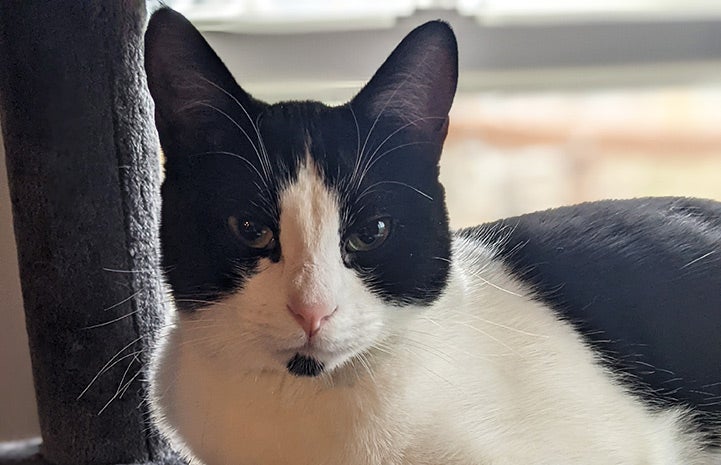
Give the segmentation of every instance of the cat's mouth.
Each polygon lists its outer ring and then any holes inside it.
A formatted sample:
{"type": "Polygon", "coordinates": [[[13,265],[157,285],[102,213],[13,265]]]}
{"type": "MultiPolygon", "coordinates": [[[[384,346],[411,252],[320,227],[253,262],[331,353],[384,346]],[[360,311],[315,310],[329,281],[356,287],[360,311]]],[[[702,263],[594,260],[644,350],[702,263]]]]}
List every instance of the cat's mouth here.
{"type": "Polygon", "coordinates": [[[290,373],[296,376],[303,377],[314,377],[319,375],[324,371],[325,366],[322,362],[311,356],[296,353],[287,363],[286,367],[289,372],[290,373]]]}
{"type": "Polygon", "coordinates": [[[308,341],[301,346],[289,349],[280,353],[280,360],[284,360],[286,370],[292,375],[300,377],[316,377],[324,373],[330,373],[350,359],[357,353],[361,351],[360,348],[355,345],[334,344],[329,347],[324,344],[319,344],[317,340],[312,342],[308,341]]]}

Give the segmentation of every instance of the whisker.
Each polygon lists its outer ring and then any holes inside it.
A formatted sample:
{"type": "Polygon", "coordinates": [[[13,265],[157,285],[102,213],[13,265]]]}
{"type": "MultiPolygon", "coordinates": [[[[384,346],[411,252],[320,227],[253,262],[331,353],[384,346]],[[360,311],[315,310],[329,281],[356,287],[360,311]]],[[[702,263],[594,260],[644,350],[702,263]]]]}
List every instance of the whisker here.
{"type": "Polygon", "coordinates": [[[354,179],[360,168],[361,159],[360,130],[357,118],[355,112],[352,107],[352,103],[348,103],[348,107],[350,111],[353,118],[356,130],[357,140],[357,145],[355,161],[353,170],[349,179],[351,185],[354,179]]]}
{"type": "MultiPolygon", "coordinates": [[[[456,315],[458,315],[470,318],[479,322],[488,324],[503,329],[520,334],[533,337],[545,339],[549,338],[550,336],[543,334],[535,333],[524,330],[490,320],[489,320],[478,315],[466,313],[459,312],[455,312],[456,315]]],[[[453,312],[451,309],[450,311],[452,314],[453,312]]]]}
{"type": "Polygon", "coordinates": [[[259,157],[259,161],[264,172],[268,180],[270,180],[271,165],[265,145],[257,124],[253,120],[244,105],[242,105],[238,99],[230,93],[214,82],[200,75],[200,78],[222,92],[236,103],[244,113],[251,125],[251,126],[256,134],[261,151],[263,155],[262,159],[259,152],[255,150],[259,157]]]}
{"type": "Polygon", "coordinates": [[[379,145],[371,156],[370,156],[372,161],[367,165],[366,170],[370,170],[374,165],[384,157],[389,154],[397,150],[411,146],[418,145],[430,144],[435,145],[431,142],[427,141],[415,141],[413,142],[405,143],[396,146],[383,152],[377,156],[374,156],[383,144],[379,145]]]}
{"type": "Polygon", "coordinates": [[[396,135],[409,127],[418,123],[422,121],[436,119],[445,119],[445,117],[422,117],[413,120],[401,126],[389,134],[375,149],[373,153],[369,156],[361,174],[360,182],[358,183],[358,187],[370,169],[377,160],[374,159],[377,152],[390,140],[396,135]]]}
{"type": "Polygon", "coordinates": [[[714,254],[715,252],[716,251],[711,251],[707,253],[702,255],[691,261],[682,266],[680,269],[684,269],[689,267],[698,262],[714,254]]]}
{"type": "Polygon", "coordinates": [[[103,308],[102,311],[105,312],[111,310],[120,306],[125,303],[126,303],[134,298],[139,295],[142,290],[138,290],[129,296],[114,304],[108,307],[103,308]]]}
{"type": "Polygon", "coordinates": [[[101,415],[110,405],[116,398],[122,397],[134,380],[139,376],[143,370],[142,368],[137,371],[135,375],[132,376],[122,388],[119,388],[109,401],[98,411],[97,416],[101,415]]]}
{"type": "Polygon", "coordinates": [[[116,358],[120,356],[124,351],[144,338],[146,336],[139,336],[119,350],[100,370],[78,396],[75,400],[79,400],[88,390],[100,376],[106,372],[116,364],[120,361],[130,356],[135,355],[143,351],[138,351],[122,357],[116,360],[116,358]]]}
{"type": "Polygon", "coordinates": [[[192,154],[191,157],[219,154],[217,155],[226,155],[234,157],[239,159],[247,164],[255,173],[258,177],[263,183],[266,189],[268,189],[268,186],[264,178],[255,166],[246,158],[239,154],[233,152],[225,151],[209,151],[205,152],[201,152],[192,154]]]}
{"type": "Polygon", "coordinates": [[[262,156],[256,145],[248,134],[246,130],[227,113],[219,108],[218,108],[213,105],[203,102],[197,102],[196,105],[210,108],[216,111],[228,119],[232,123],[237,127],[246,138],[251,145],[259,160],[263,164],[262,160],[262,156]]]}
{"type": "Polygon", "coordinates": [[[395,151],[409,146],[429,144],[430,145],[435,145],[434,143],[427,141],[417,141],[398,145],[391,149],[387,150],[376,156],[377,153],[385,143],[391,139],[397,133],[418,121],[426,119],[434,119],[430,117],[426,117],[407,124],[398,129],[389,135],[382,143],[378,145],[374,152],[370,155],[369,160],[364,170],[365,173],[370,170],[376,163],[389,154],[395,151]]]}
{"type": "Polygon", "coordinates": [[[126,270],[103,267],[102,270],[107,272],[120,273],[127,273],[131,274],[138,273],[154,273],[158,271],[156,269],[138,270],[126,270]]]}
{"type": "Polygon", "coordinates": [[[468,272],[473,276],[478,279],[482,281],[483,284],[486,284],[496,289],[511,295],[518,297],[524,297],[523,295],[507,289],[493,283],[487,279],[483,277],[478,273],[474,272],[468,272]]]}
{"type": "Polygon", "coordinates": [[[138,313],[139,309],[138,311],[137,309],[133,311],[121,316],[111,320],[101,323],[93,325],[80,328],[80,330],[86,330],[98,328],[106,326],[124,319],[138,313]]]}
{"type": "Polygon", "coordinates": [[[433,198],[429,195],[418,189],[406,183],[398,181],[388,180],[386,181],[380,181],[373,184],[365,189],[357,198],[360,199],[367,194],[368,190],[379,185],[387,184],[398,185],[409,188],[410,189],[429,200],[429,201],[433,201],[433,198]]]}
{"type": "MultiPolygon", "coordinates": [[[[363,145],[361,149],[361,157],[363,156],[366,147],[372,133],[381,117],[390,103],[393,99],[398,91],[405,85],[411,76],[408,73],[404,78],[393,91],[386,101],[383,106],[378,113],[371,126],[364,141],[363,145]]],[[[360,186],[360,182],[362,181],[362,176],[357,185],[360,186]]]]}

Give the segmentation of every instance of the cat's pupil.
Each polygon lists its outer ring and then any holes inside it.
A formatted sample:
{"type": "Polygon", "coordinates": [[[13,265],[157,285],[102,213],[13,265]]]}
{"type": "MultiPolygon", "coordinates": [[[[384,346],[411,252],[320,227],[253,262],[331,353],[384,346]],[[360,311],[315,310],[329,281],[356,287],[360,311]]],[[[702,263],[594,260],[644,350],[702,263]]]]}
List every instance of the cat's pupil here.
{"type": "Polygon", "coordinates": [[[253,241],[257,239],[262,236],[262,231],[257,227],[255,223],[247,221],[242,222],[241,234],[248,240],[253,241]]]}
{"type": "Polygon", "coordinates": [[[364,227],[359,231],[358,236],[360,240],[366,244],[371,244],[379,238],[382,234],[385,229],[385,224],[382,220],[378,220],[373,226],[364,227]]]}

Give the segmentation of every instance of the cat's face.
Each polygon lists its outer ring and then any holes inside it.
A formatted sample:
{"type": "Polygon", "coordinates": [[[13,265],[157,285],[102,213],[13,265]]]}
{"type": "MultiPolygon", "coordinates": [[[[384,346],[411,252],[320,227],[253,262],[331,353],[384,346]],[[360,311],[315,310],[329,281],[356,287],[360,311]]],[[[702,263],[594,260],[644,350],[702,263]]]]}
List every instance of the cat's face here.
{"type": "Polygon", "coordinates": [[[358,95],[350,103],[334,108],[315,102],[288,102],[270,105],[254,99],[237,85],[225,67],[193,27],[172,10],[160,10],[151,18],[146,37],[146,65],[150,90],[156,103],[156,121],[166,160],[161,234],[165,269],[179,310],[183,313],[180,324],[204,324],[217,330],[217,338],[205,345],[240,370],[287,370],[296,375],[314,376],[342,365],[402,329],[402,316],[434,302],[443,292],[449,273],[450,239],[442,185],[438,181],[438,163],[456,83],[457,65],[455,38],[445,23],[430,23],[410,33],[358,95]]]}

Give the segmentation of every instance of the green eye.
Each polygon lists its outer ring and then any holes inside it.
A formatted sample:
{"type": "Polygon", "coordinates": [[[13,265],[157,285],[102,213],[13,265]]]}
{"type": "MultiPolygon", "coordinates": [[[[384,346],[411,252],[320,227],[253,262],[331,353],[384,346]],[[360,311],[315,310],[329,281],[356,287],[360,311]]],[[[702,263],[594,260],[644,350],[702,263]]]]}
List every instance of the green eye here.
{"type": "Polygon", "coordinates": [[[378,218],[371,221],[357,229],[353,233],[349,235],[345,243],[345,250],[352,253],[369,251],[377,248],[382,245],[387,238],[390,232],[390,218],[378,218]]]}
{"type": "Polygon", "coordinates": [[[228,226],[236,237],[247,246],[254,249],[271,249],[275,243],[275,237],[272,231],[268,226],[249,220],[243,220],[239,221],[235,216],[228,217],[228,226]]]}

